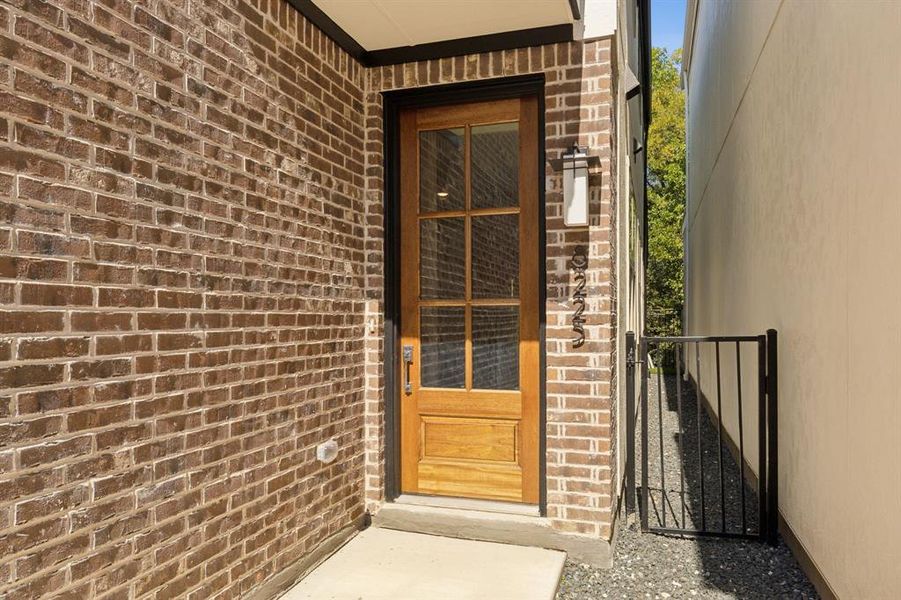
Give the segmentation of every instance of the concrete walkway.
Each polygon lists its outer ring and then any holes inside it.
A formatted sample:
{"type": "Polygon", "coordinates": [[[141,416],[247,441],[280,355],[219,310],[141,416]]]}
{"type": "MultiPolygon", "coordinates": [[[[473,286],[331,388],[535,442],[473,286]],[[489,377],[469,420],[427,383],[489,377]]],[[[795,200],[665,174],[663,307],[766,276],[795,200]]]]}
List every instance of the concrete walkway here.
{"type": "Polygon", "coordinates": [[[448,538],[371,527],[358,535],[284,595],[281,600],[509,600],[553,600],[565,560],[565,553],[541,549],[448,538]]]}

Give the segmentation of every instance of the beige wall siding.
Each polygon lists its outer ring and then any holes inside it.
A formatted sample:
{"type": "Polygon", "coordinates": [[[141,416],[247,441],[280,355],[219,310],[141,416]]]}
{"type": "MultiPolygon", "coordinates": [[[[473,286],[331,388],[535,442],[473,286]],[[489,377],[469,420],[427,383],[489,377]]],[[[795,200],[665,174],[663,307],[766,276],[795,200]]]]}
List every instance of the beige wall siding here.
{"type": "Polygon", "coordinates": [[[780,334],[780,510],[835,592],[842,598],[893,598],[901,585],[897,564],[901,557],[901,403],[897,381],[901,352],[901,169],[897,168],[901,152],[901,71],[901,6],[892,2],[715,2],[701,0],[688,82],[689,206],[687,221],[689,334],[757,333],[774,326],[780,334]]]}
{"type": "MultiPolygon", "coordinates": [[[[612,446],[615,324],[612,319],[613,296],[614,188],[612,177],[613,143],[612,38],[497,52],[371,69],[367,99],[368,148],[379,158],[370,160],[367,198],[372,252],[368,294],[381,303],[382,182],[381,149],[383,136],[381,91],[542,72],[546,75],[546,159],[555,160],[576,141],[602,160],[591,181],[591,225],[587,228],[564,228],[562,221],[562,179],[560,173],[546,163],[547,263],[547,468],[548,516],[555,528],[563,532],[610,539],[612,520],[612,446]],[[569,264],[574,249],[580,243],[589,248],[586,344],[580,349],[572,349],[571,313],[572,271],[569,264]]],[[[383,449],[383,375],[380,362],[381,337],[370,339],[370,386],[367,392],[367,487],[371,510],[376,510],[384,495],[383,449]]]]}
{"type": "MultiPolygon", "coordinates": [[[[690,118],[694,114],[703,119],[704,127],[687,127],[687,143],[691,157],[688,163],[690,188],[696,185],[703,187],[708,182],[743,96],[782,0],[734,0],[721,2],[701,0],[697,29],[688,67],[692,89],[712,91],[708,93],[691,94],[691,104],[687,108],[690,118]]],[[[698,195],[691,193],[685,213],[693,216],[697,210],[697,203],[703,190],[698,190],[698,195]]]]}

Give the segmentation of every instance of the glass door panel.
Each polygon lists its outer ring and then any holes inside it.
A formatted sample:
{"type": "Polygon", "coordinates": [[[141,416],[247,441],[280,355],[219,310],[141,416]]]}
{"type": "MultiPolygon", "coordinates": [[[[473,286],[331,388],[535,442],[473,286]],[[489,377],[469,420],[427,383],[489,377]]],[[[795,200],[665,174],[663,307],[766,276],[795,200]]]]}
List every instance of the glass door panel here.
{"type": "Polygon", "coordinates": [[[472,241],[471,258],[471,282],[472,298],[481,299],[510,299],[519,297],[519,213],[509,214],[471,217],[471,237],[472,241]]]}
{"type": "Polygon", "coordinates": [[[419,274],[420,286],[420,298],[424,300],[439,299],[464,299],[466,294],[467,267],[466,260],[466,225],[465,218],[425,218],[419,221],[420,239],[420,270],[419,274]]]}
{"type": "Polygon", "coordinates": [[[419,132],[420,179],[419,184],[420,212],[431,212],[463,209],[465,204],[464,179],[464,128],[454,128],[419,132]]]}
{"type": "Polygon", "coordinates": [[[518,206],[519,169],[519,124],[515,122],[474,126],[471,129],[472,207],[478,209],[518,206]]]}

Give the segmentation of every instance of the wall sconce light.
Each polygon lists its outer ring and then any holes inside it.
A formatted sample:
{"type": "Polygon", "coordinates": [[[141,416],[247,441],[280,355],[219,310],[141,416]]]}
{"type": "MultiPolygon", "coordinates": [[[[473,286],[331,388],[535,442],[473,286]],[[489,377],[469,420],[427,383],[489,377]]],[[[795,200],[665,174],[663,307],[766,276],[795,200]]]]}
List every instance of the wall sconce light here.
{"type": "Polygon", "coordinates": [[[562,155],[564,209],[563,213],[565,226],[575,227],[580,226],[587,226],[589,222],[589,163],[600,161],[595,157],[589,157],[586,150],[574,145],[570,150],[562,155]]]}

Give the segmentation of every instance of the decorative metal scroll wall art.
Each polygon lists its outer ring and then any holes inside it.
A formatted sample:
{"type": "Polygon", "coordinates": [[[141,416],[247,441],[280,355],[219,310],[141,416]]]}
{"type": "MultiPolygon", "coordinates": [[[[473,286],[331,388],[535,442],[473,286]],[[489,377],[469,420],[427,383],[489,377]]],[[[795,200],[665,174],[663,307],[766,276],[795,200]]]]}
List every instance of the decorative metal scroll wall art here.
{"type": "Polygon", "coordinates": [[[582,246],[576,246],[571,262],[574,273],[574,278],[576,285],[572,298],[574,309],[571,320],[572,324],[572,330],[577,334],[573,341],[573,347],[578,348],[584,344],[585,340],[585,333],[584,329],[585,319],[583,315],[585,308],[585,303],[586,269],[588,265],[588,260],[586,248],[582,246]]]}

